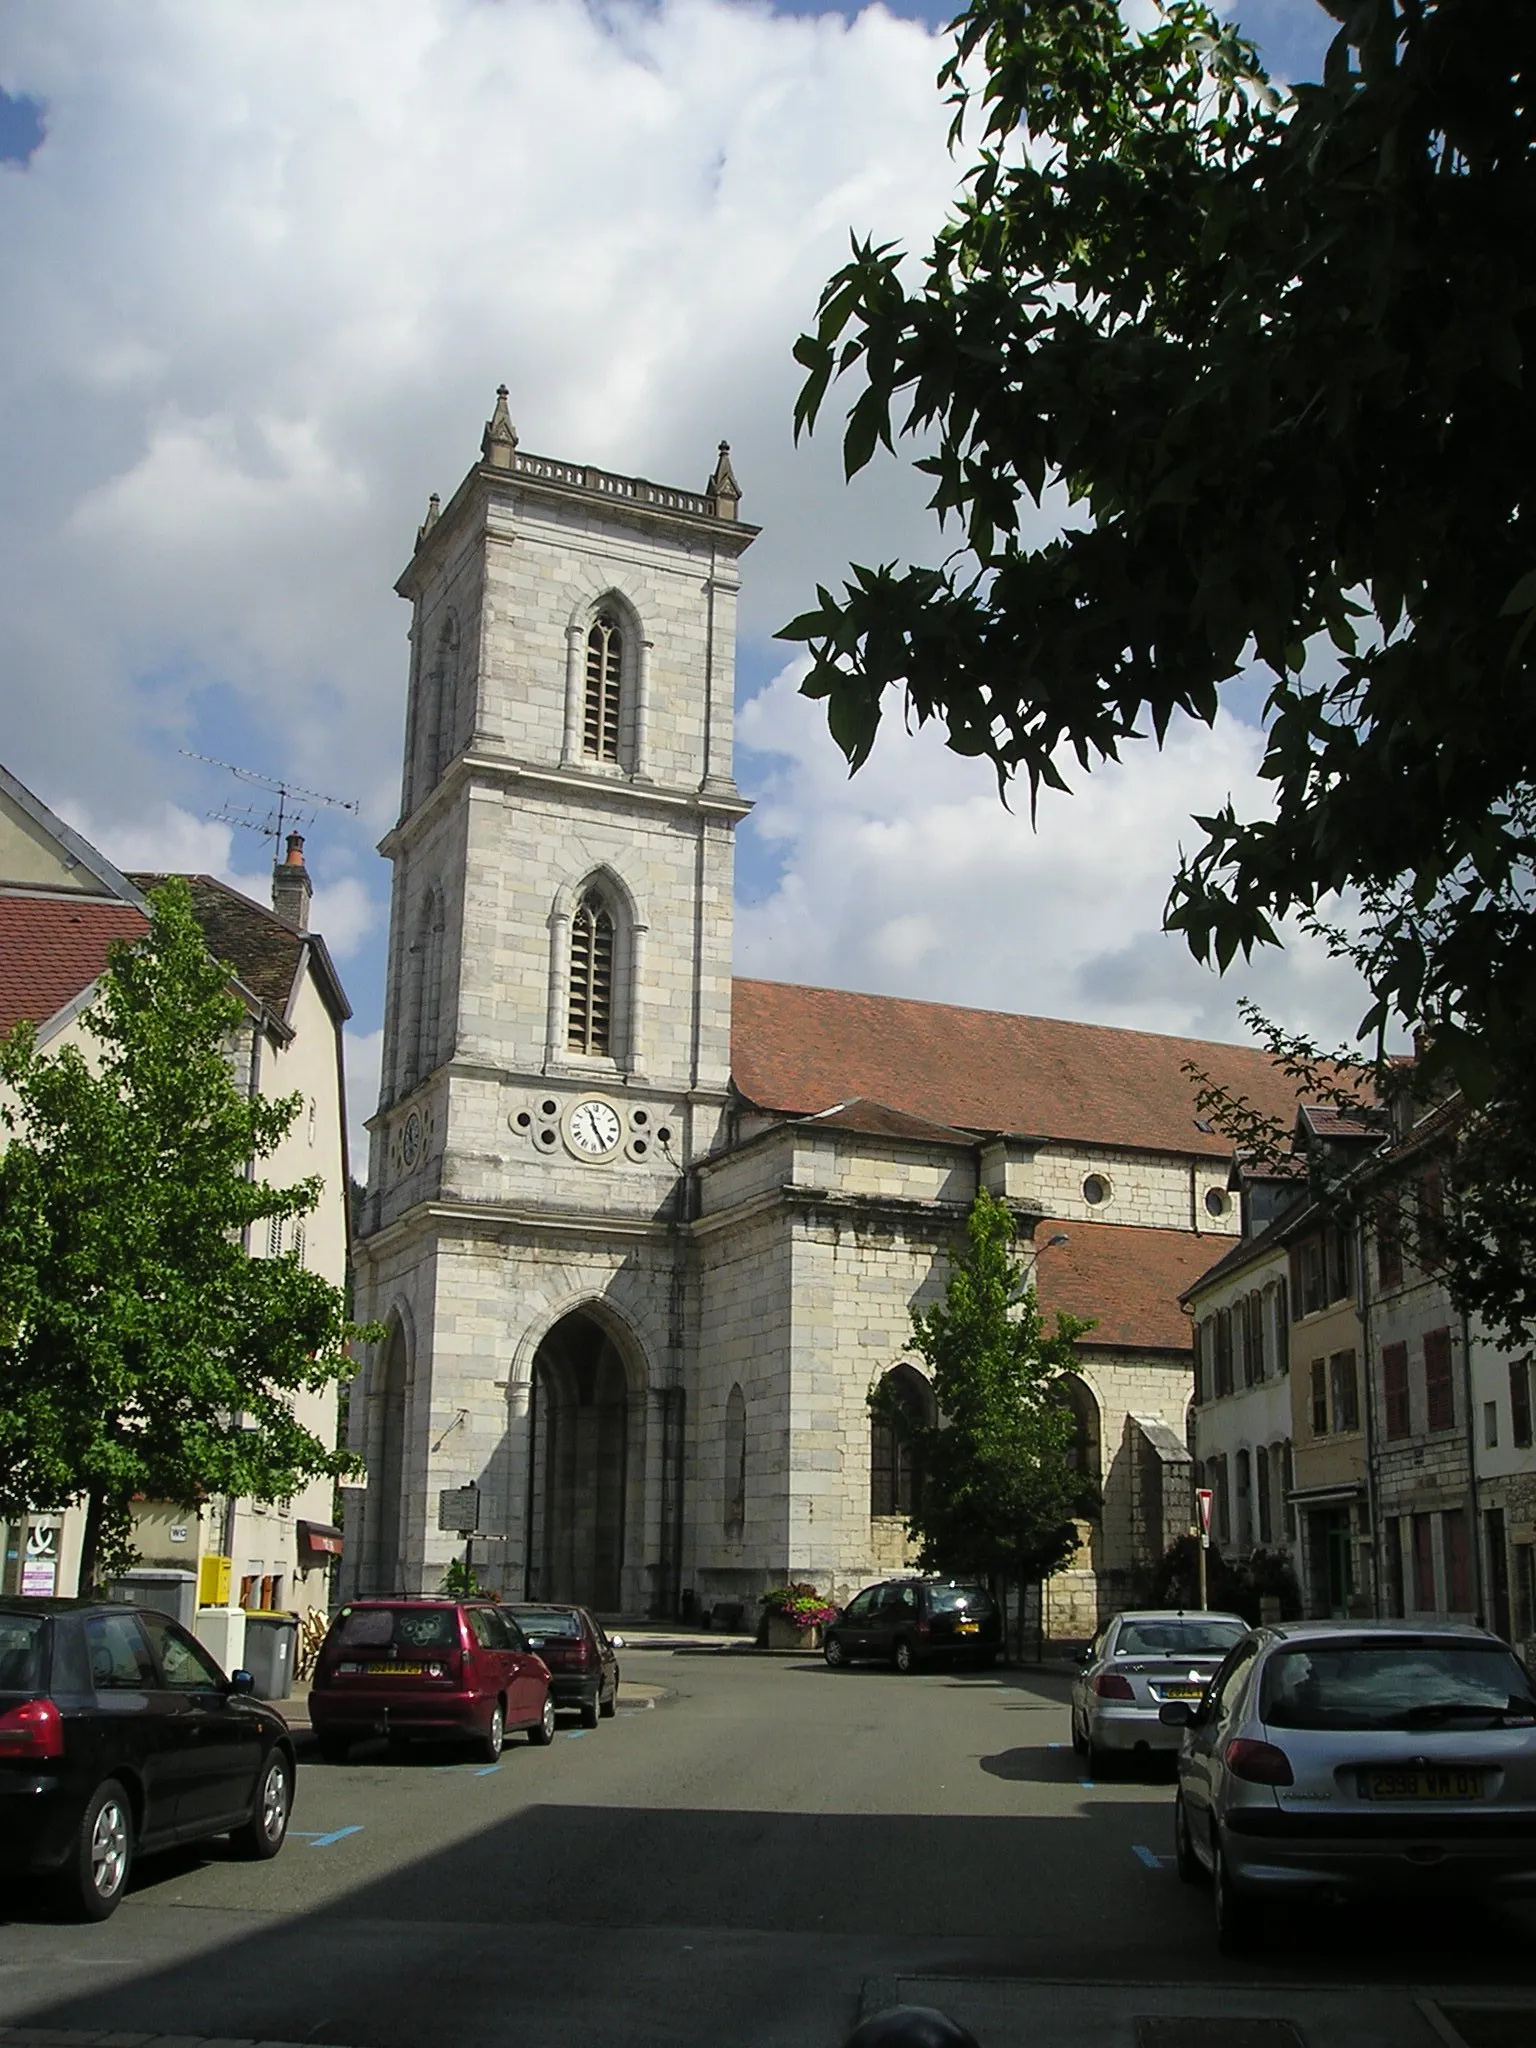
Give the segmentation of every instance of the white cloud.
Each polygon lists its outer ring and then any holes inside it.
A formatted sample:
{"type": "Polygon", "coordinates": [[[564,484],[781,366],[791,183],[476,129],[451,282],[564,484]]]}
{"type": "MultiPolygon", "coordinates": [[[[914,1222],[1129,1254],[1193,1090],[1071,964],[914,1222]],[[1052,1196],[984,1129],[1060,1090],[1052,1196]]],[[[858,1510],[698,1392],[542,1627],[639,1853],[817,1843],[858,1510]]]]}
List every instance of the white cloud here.
{"type": "Polygon", "coordinates": [[[364,1126],[377,1101],[383,1037],[382,1029],[364,1033],[349,1027],[344,1036],[344,1064],[347,1105],[349,1168],[353,1179],[366,1183],[369,1164],[369,1135],[364,1126]]]}

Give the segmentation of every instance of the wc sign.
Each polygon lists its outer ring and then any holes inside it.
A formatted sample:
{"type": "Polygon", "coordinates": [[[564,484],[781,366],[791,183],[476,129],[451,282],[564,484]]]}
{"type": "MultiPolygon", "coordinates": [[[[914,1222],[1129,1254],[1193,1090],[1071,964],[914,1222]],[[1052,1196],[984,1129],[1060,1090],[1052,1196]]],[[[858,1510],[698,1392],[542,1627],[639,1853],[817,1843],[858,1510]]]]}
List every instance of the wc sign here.
{"type": "Polygon", "coordinates": [[[1195,1496],[1201,1544],[1203,1549],[1210,1549],[1210,1532],[1213,1491],[1209,1489],[1196,1489],[1195,1496]]]}

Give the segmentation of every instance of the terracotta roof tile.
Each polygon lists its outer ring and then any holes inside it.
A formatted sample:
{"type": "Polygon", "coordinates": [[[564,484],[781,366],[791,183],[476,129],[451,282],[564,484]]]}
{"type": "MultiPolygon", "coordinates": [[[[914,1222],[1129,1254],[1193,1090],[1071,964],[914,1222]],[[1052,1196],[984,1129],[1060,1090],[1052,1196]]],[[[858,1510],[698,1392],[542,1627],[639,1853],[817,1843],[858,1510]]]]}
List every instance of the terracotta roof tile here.
{"type": "Polygon", "coordinates": [[[148,928],[142,912],[124,902],[0,894],[0,1033],[8,1032],[20,1019],[42,1024],[81,994],[105,970],[109,946],[116,940],[134,940],[148,928]]]}
{"type": "Polygon", "coordinates": [[[1036,1227],[1034,1242],[1042,1248],[1056,1231],[1066,1231],[1068,1243],[1041,1250],[1034,1272],[1040,1306],[1051,1315],[1060,1311],[1097,1320],[1097,1327],[1082,1340],[1085,1350],[1101,1347],[1190,1351],[1192,1344],[1190,1321],[1177,1305],[1180,1294],[1209,1266],[1220,1239],[1188,1232],[1135,1226],[1042,1220],[1036,1227]]]}
{"type": "Polygon", "coordinates": [[[1189,1060],[1288,1125],[1297,1111],[1294,1091],[1269,1058],[1255,1049],[1109,1027],[738,978],[733,985],[732,1063],[735,1085],[750,1102],[764,1109],[805,1115],[862,1096],[940,1126],[1227,1158],[1231,1141],[1195,1126],[1195,1084],[1179,1070],[1189,1060]]]}

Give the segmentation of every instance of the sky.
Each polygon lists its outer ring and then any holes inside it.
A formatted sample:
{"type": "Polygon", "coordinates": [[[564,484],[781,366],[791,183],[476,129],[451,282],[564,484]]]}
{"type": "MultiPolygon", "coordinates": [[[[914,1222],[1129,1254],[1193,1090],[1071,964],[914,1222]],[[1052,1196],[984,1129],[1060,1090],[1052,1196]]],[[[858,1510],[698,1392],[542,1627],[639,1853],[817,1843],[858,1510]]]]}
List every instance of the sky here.
{"type": "MultiPolygon", "coordinates": [[[[1327,1039],[1349,1032],[1364,1005],[1350,977],[1302,942],[1217,979],[1160,930],[1161,908],[1190,816],[1226,797],[1255,808],[1261,733],[1236,712],[1044,798],[1037,822],[1001,804],[990,772],[889,721],[869,765],[851,780],[775,631],[853,560],[935,559],[934,529],[911,470],[887,460],[844,487],[834,421],[796,448],[792,346],[855,231],[924,248],[956,186],[934,75],[946,52],[942,8],[774,9],[758,0],[326,0],[4,1],[0,24],[0,760],[121,866],[211,871],[265,900],[272,856],[265,789],[192,756],[210,756],[320,794],[305,827],[315,910],[356,1009],[348,1059],[354,1135],[376,1092],[389,869],[373,850],[398,810],[408,614],[393,590],[431,491],[449,495],[471,463],[500,381],[526,449],[701,489],[724,436],[760,537],[745,559],[739,654],[738,781],[757,806],[739,834],[736,970],[742,973],[1213,1037],[1239,1038],[1238,996],[1327,1039]]],[[[1238,13],[1279,77],[1316,75],[1330,24],[1316,0],[1239,0],[1238,13]]]]}

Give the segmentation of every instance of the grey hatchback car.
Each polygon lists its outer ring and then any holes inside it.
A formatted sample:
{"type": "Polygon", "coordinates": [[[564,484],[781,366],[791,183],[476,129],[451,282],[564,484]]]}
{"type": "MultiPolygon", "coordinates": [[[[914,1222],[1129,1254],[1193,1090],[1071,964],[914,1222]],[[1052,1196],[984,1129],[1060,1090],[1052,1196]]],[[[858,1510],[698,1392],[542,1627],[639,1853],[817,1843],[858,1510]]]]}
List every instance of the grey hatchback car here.
{"type": "Polygon", "coordinates": [[[1148,1757],[1155,1751],[1173,1752],[1179,1747],[1179,1732],[1162,1724],[1159,1709],[1170,1700],[1198,1700],[1229,1651],[1246,1633],[1249,1625],[1240,1615],[1193,1610],[1148,1610],[1125,1612],[1103,1625],[1086,1649],[1072,1685],[1071,1727],[1073,1750],[1088,1757],[1093,1776],[1103,1776],[1112,1758],[1148,1757]]]}
{"type": "Polygon", "coordinates": [[[1184,1881],[1213,1880],[1217,1939],[1224,1952],[1241,1952],[1260,1935],[1264,1902],[1288,1898],[1330,1899],[1388,1893],[1528,1893],[1536,1889],[1536,1687],[1508,1645],[1475,1626],[1310,1622],[1255,1629],[1237,1644],[1199,1702],[1170,1702],[1160,1710],[1163,1722],[1183,1728],[1174,1816],[1177,1867],[1184,1881]]]}

